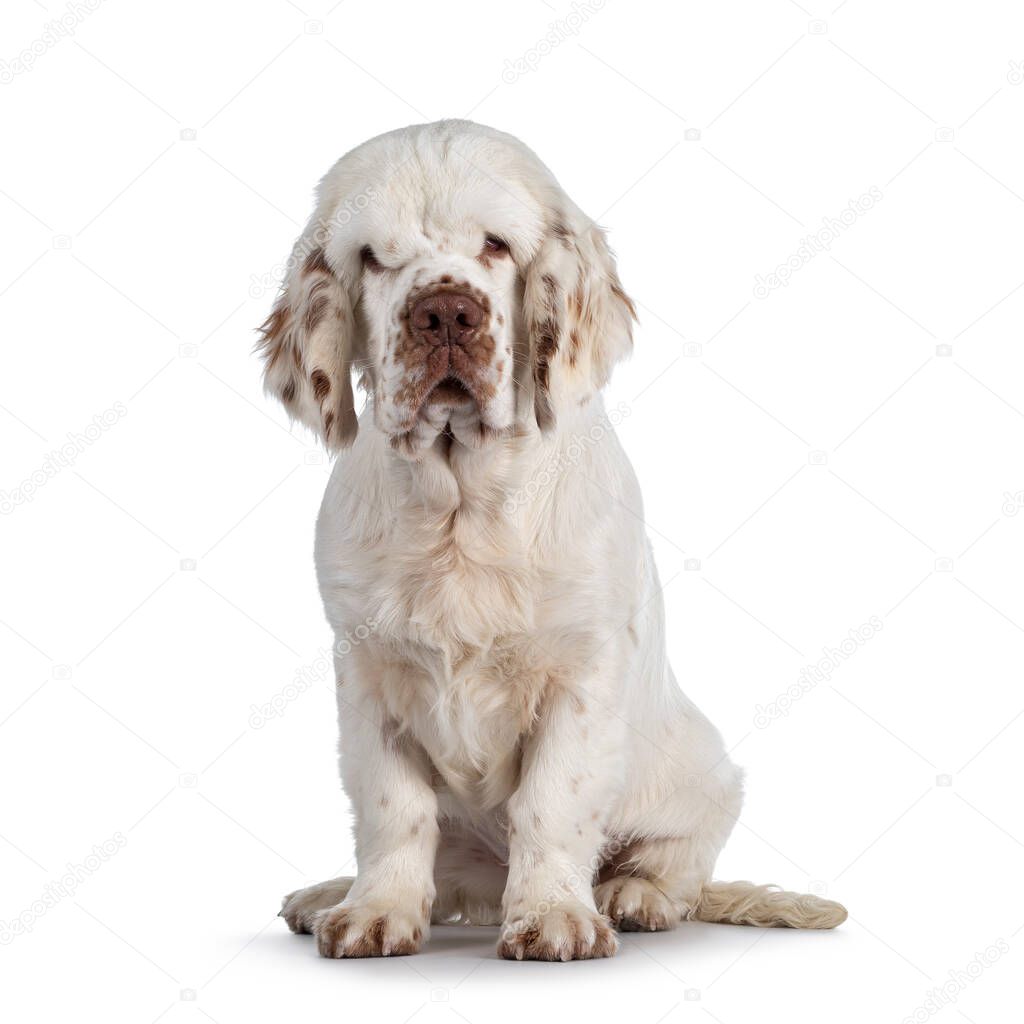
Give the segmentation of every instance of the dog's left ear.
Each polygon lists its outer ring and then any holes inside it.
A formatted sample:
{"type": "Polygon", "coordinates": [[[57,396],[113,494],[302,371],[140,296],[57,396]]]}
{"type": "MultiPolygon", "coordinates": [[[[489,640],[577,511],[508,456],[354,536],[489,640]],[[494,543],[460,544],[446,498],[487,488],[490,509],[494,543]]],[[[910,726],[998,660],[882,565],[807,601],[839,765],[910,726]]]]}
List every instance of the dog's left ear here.
{"type": "Polygon", "coordinates": [[[271,314],[260,329],[262,337],[257,347],[264,359],[264,388],[281,400],[290,416],[315,431],[333,453],[352,444],[358,429],[351,378],[352,363],[356,354],[353,308],[344,280],[328,261],[322,243],[309,228],[294,246],[287,275],[271,314]]]}
{"type": "Polygon", "coordinates": [[[604,232],[578,212],[572,227],[568,218],[554,220],[525,274],[524,317],[529,337],[534,387],[534,402],[538,425],[546,431],[554,425],[557,410],[572,402],[581,403],[607,383],[614,365],[631,351],[635,306],[622,287],[604,232]]]}

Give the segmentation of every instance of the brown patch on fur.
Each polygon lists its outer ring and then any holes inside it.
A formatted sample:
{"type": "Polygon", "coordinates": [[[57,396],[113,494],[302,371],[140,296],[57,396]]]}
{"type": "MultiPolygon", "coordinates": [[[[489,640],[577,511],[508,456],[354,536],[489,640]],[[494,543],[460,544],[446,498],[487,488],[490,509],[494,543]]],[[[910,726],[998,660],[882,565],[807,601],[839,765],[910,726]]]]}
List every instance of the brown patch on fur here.
{"type": "Polygon", "coordinates": [[[318,402],[322,402],[330,392],[331,388],[330,380],[325,372],[321,369],[317,369],[312,372],[310,380],[313,387],[314,397],[318,402]]]}
{"type": "Polygon", "coordinates": [[[552,224],[550,229],[551,233],[565,249],[572,251],[573,247],[571,233],[565,222],[559,219],[552,224]]]}
{"type": "Polygon", "coordinates": [[[399,749],[404,741],[401,724],[396,718],[388,717],[384,721],[381,727],[381,733],[383,742],[386,750],[393,752],[399,749]]]}
{"type": "Polygon", "coordinates": [[[326,260],[325,254],[323,248],[316,248],[308,254],[303,264],[303,271],[306,273],[314,273],[319,272],[328,274],[332,274],[331,269],[326,260]]]}
{"type": "Polygon", "coordinates": [[[320,279],[311,286],[308,293],[303,322],[304,329],[309,333],[313,332],[319,325],[323,319],[330,304],[329,296],[325,293],[328,286],[326,280],[320,279]]]}

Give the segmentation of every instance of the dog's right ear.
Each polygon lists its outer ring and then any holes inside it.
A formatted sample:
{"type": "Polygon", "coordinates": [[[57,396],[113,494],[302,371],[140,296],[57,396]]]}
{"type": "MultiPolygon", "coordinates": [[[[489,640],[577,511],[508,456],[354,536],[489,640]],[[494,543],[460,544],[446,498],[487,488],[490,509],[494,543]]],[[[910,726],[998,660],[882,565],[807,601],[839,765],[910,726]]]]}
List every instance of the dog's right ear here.
{"type": "Polygon", "coordinates": [[[351,379],[354,320],[352,305],[342,279],[329,262],[323,248],[304,237],[297,242],[289,263],[289,271],[272,311],[260,329],[263,335],[257,347],[264,360],[264,390],[281,400],[291,417],[313,429],[331,452],[350,446],[358,430],[351,379]]]}

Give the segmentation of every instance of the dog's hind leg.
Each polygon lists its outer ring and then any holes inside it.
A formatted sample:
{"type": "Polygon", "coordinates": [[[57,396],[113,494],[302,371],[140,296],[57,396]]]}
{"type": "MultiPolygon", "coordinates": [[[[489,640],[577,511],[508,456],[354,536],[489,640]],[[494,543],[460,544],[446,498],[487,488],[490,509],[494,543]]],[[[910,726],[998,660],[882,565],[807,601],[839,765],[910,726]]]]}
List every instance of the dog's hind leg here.
{"type": "MultiPolygon", "coordinates": [[[[834,901],[747,882],[712,882],[713,866],[738,814],[739,786],[731,793],[719,791],[712,800],[698,788],[681,790],[682,799],[704,802],[704,811],[694,828],[679,836],[637,836],[635,832],[622,844],[611,843],[608,858],[600,869],[594,893],[599,910],[608,916],[619,930],[667,930],[686,920],[770,927],[830,929],[846,920],[846,909],[834,901]]],[[[700,806],[694,801],[691,811],[700,806]]]]}
{"type": "Polygon", "coordinates": [[[337,905],[343,901],[355,879],[349,876],[345,876],[326,881],[291,893],[284,897],[279,915],[283,917],[291,930],[299,934],[307,934],[312,932],[313,918],[318,911],[337,905]]]}
{"type": "Polygon", "coordinates": [[[637,799],[624,801],[624,811],[610,823],[610,839],[593,893],[599,909],[621,930],[659,931],[674,928],[681,920],[695,916],[704,886],[711,882],[715,863],[736,821],[742,802],[742,775],[719,748],[716,734],[711,739],[692,734],[675,739],[681,748],[703,748],[701,758],[681,768],[674,762],[661,761],[651,766],[656,782],[637,795],[637,799]],[[699,772],[703,762],[712,761],[712,768],[699,772]]]}

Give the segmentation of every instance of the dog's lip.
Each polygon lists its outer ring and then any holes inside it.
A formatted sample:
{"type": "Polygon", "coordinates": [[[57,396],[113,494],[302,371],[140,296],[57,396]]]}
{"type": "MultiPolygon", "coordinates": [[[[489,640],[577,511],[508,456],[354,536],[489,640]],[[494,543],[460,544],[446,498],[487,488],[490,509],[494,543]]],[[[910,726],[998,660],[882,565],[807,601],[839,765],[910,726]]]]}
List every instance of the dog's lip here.
{"type": "Polygon", "coordinates": [[[448,374],[438,381],[427,396],[426,403],[462,404],[474,401],[473,395],[462,381],[452,374],[448,374]]]}

